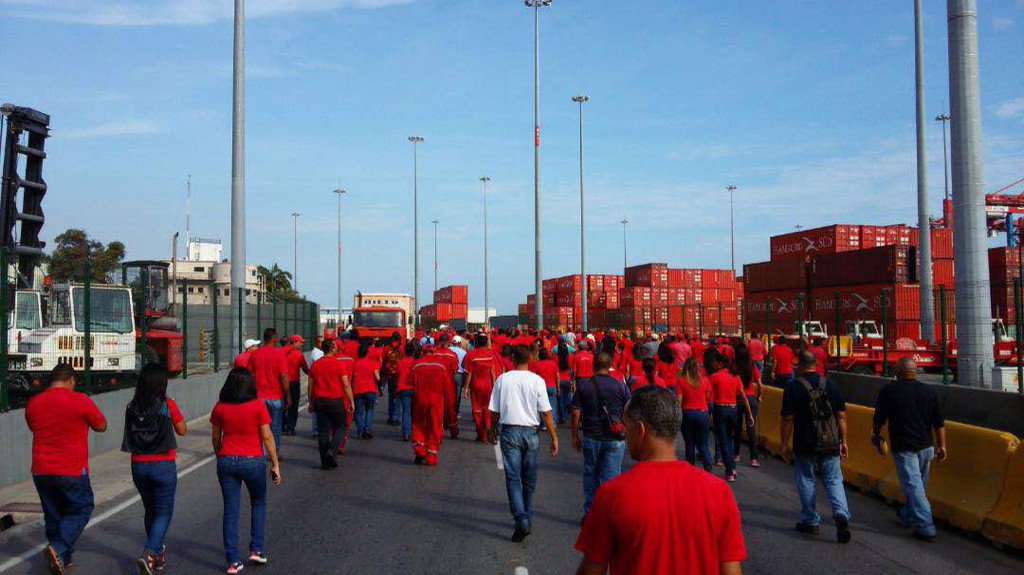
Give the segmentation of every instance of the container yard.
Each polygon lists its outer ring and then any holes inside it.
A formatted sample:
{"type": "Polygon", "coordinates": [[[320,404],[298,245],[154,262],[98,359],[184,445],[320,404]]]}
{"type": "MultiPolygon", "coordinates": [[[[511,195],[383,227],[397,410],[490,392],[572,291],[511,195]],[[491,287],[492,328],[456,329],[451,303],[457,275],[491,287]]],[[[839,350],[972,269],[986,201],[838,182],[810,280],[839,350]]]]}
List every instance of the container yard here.
{"type": "Polygon", "coordinates": [[[465,320],[468,316],[468,285],[451,285],[436,290],[433,294],[433,303],[420,307],[420,320],[429,327],[433,327],[450,322],[457,319],[465,320]]]}

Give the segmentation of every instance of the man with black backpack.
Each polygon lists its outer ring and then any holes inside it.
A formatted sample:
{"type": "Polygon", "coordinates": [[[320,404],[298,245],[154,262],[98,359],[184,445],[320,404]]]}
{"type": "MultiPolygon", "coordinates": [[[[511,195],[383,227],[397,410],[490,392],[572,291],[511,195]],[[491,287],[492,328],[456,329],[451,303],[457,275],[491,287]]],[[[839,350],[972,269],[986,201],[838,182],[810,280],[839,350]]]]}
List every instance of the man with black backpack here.
{"type": "Polygon", "coordinates": [[[821,519],[815,508],[815,473],[816,467],[832,509],[839,543],[848,543],[851,538],[849,523],[850,517],[839,460],[848,456],[845,402],[837,385],[816,372],[817,359],[812,352],[805,350],[798,355],[798,373],[793,382],[784,389],[781,413],[781,441],[784,459],[794,464],[794,478],[802,509],[796,531],[817,536],[821,519]],[[791,435],[793,439],[792,449],[788,446],[791,435]]]}

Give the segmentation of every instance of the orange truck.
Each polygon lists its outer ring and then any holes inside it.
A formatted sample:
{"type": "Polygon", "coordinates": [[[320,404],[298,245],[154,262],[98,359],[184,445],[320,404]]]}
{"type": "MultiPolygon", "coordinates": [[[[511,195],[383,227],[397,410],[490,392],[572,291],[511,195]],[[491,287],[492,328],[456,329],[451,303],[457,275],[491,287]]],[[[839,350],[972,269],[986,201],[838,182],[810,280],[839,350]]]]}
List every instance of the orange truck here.
{"type": "Polygon", "coordinates": [[[371,340],[377,338],[388,339],[396,332],[406,339],[411,338],[413,334],[413,328],[410,310],[415,309],[412,297],[405,294],[369,294],[357,293],[354,298],[351,322],[351,327],[359,332],[360,339],[371,340]]]}

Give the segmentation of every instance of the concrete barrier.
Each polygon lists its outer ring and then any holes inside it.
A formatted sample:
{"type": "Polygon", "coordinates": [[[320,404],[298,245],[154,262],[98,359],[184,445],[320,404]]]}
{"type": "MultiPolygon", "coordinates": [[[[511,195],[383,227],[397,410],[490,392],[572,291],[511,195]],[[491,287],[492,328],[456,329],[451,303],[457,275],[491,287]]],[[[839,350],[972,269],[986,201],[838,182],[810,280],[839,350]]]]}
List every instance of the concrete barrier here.
{"type": "MultiPolygon", "coordinates": [[[[1010,434],[954,422],[947,422],[946,429],[948,456],[945,462],[933,462],[927,492],[935,517],[963,529],[979,532],[985,519],[994,509],[1002,494],[1007,481],[1007,474],[1010,461],[1019,444],[1017,438],[1010,434]]],[[[891,474],[879,482],[879,492],[888,499],[895,501],[903,501],[896,474],[891,474]]]]}
{"type": "Polygon", "coordinates": [[[872,429],[874,410],[859,405],[847,404],[847,439],[849,447],[849,457],[842,461],[841,467],[846,482],[862,490],[869,491],[877,491],[882,480],[888,478],[895,478],[895,468],[891,458],[879,454],[870,441],[872,429]]]}
{"type": "Polygon", "coordinates": [[[758,410],[756,426],[758,435],[761,443],[767,451],[779,455],[781,451],[780,416],[782,401],[782,390],[774,387],[765,386],[758,410]]]}
{"type": "Polygon", "coordinates": [[[982,527],[982,532],[985,536],[998,543],[1024,549],[1024,448],[1018,447],[1010,460],[1007,470],[1007,475],[1001,496],[995,506],[984,520],[982,527]]]}

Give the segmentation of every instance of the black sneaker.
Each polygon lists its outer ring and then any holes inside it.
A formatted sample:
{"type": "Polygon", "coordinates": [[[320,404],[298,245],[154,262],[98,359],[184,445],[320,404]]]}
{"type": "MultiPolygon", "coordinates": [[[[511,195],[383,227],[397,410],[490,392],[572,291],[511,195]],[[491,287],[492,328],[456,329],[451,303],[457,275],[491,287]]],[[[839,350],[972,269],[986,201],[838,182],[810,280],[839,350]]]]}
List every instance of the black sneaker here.
{"type": "Polygon", "coordinates": [[[416,465],[420,465],[421,466],[425,464],[425,457],[417,455],[414,460],[414,464],[416,465]]]}
{"type": "Polygon", "coordinates": [[[411,439],[412,438],[408,435],[403,435],[402,440],[404,442],[409,442],[411,439]]]}
{"type": "Polygon", "coordinates": [[[518,543],[523,541],[530,535],[531,531],[530,527],[527,525],[523,526],[517,526],[512,536],[512,541],[518,543]]]}
{"type": "Polygon", "coordinates": [[[806,534],[811,535],[818,535],[820,531],[819,525],[814,525],[802,522],[798,522],[795,526],[796,531],[806,534]]]}
{"type": "Polygon", "coordinates": [[[915,531],[912,535],[915,539],[926,542],[930,543],[935,542],[937,538],[936,535],[929,535],[915,531]]]}
{"type": "Polygon", "coordinates": [[[846,544],[850,542],[852,535],[849,526],[848,518],[844,516],[836,516],[835,520],[837,532],[836,531],[837,541],[841,544],[846,544]]]}

